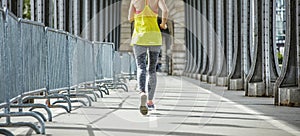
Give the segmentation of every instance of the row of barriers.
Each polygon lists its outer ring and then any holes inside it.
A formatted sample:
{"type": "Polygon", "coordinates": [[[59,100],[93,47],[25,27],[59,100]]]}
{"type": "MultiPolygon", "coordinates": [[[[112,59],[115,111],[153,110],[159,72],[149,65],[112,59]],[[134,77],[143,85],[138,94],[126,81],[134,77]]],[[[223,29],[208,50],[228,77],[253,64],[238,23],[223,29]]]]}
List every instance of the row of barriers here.
{"type": "MultiPolygon", "coordinates": [[[[47,119],[43,114],[33,110],[37,108],[44,108],[48,115],[48,121],[52,121],[51,107],[59,107],[64,109],[69,113],[72,109],[72,102],[78,102],[84,105],[91,105],[92,101],[97,101],[97,98],[103,97],[103,94],[109,95],[109,89],[121,89],[128,91],[127,85],[124,83],[128,79],[135,79],[136,67],[134,58],[132,54],[125,52],[121,53],[116,51],[113,43],[108,43],[92,42],[70,34],[66,32],[45,27],[43,24],[31,21],[20,19],[7,10],[0,9],[0,90],[0,118],[5,118],[5,123],[0,122],[0,127],[8,127],[27,126],[31,128],[38,134],[45,134],[45,122],[47,119]],[[38,125],[30,122],[12,122],[11,117],[29,116],[34,118],[38,121],[38,125]],[[46,99],[48,104],[25,103],[23,102],[34,99],[46,99]],[[19,112],[11,112],[11,108],[19,108],[19,112]],[[50,103],[51,98],[59,98],[56,102],[50,103]],[[30,108],[30,111],[23,111],[23,108],[30,108]],[[71,99],[75,97],[84,99],[71,99]],[[58,104],[60,103],[68,103],[66,104],[58,104]]],[[[14,135],[5,129],[0,129],[0,134],[9,135],[14,135]]]]}

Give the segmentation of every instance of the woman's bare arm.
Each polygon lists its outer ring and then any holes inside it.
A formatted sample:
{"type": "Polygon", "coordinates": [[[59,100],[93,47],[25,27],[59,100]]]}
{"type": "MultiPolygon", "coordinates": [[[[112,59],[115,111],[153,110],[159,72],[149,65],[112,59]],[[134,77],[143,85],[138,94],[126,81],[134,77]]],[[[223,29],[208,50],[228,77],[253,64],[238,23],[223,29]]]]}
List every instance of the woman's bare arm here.
{"type": "Polygon", "coordinates": [[[133,5],[133,0],[131,0],[130,6],[129,9],[128,19],[130,23],[134,21],[134,19],[135,7],[133,5]]]}

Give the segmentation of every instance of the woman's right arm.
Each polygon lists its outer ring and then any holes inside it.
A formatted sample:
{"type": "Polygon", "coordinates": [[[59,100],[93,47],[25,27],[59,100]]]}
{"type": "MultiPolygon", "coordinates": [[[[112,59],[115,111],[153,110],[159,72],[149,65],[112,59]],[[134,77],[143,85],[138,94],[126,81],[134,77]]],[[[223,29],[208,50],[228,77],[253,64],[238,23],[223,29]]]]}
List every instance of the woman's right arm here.
{"type": "Polygon", "coordinates": [[[134,21],[134,17],[135,7],[133,5],[133,0],[131,0],[130,6],[129,9],[128,19],[130,23],[134,21]]]}

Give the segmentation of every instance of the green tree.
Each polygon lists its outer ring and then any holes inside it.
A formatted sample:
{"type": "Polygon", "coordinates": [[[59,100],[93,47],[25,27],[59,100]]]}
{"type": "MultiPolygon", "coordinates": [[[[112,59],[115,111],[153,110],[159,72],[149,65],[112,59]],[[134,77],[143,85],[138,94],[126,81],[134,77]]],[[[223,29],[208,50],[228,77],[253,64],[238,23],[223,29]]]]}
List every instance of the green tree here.
{"type": "Polygon", "coordinates": [[[31,9],[30,4],[30,0],[24,0],[23,13],[23,18],[28,19],[30,20],[31,18],[31,14],[30,9],[31,11],[30,7],[31,9]]]}

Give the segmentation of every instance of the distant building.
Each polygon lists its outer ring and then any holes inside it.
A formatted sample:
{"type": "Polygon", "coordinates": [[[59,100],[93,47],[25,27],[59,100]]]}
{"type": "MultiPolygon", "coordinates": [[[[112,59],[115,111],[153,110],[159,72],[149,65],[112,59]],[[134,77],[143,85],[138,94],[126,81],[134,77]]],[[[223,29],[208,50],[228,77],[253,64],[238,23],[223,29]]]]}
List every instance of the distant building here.
{"type": "Polygon", "coordinates": [[[276,42],[277,46],[281,47],[284,46],[285,41],[286,27],[286,17],[285,6],[286,8],[285,0],[275,0],[277,1],[276,4],[276,42]]]}

